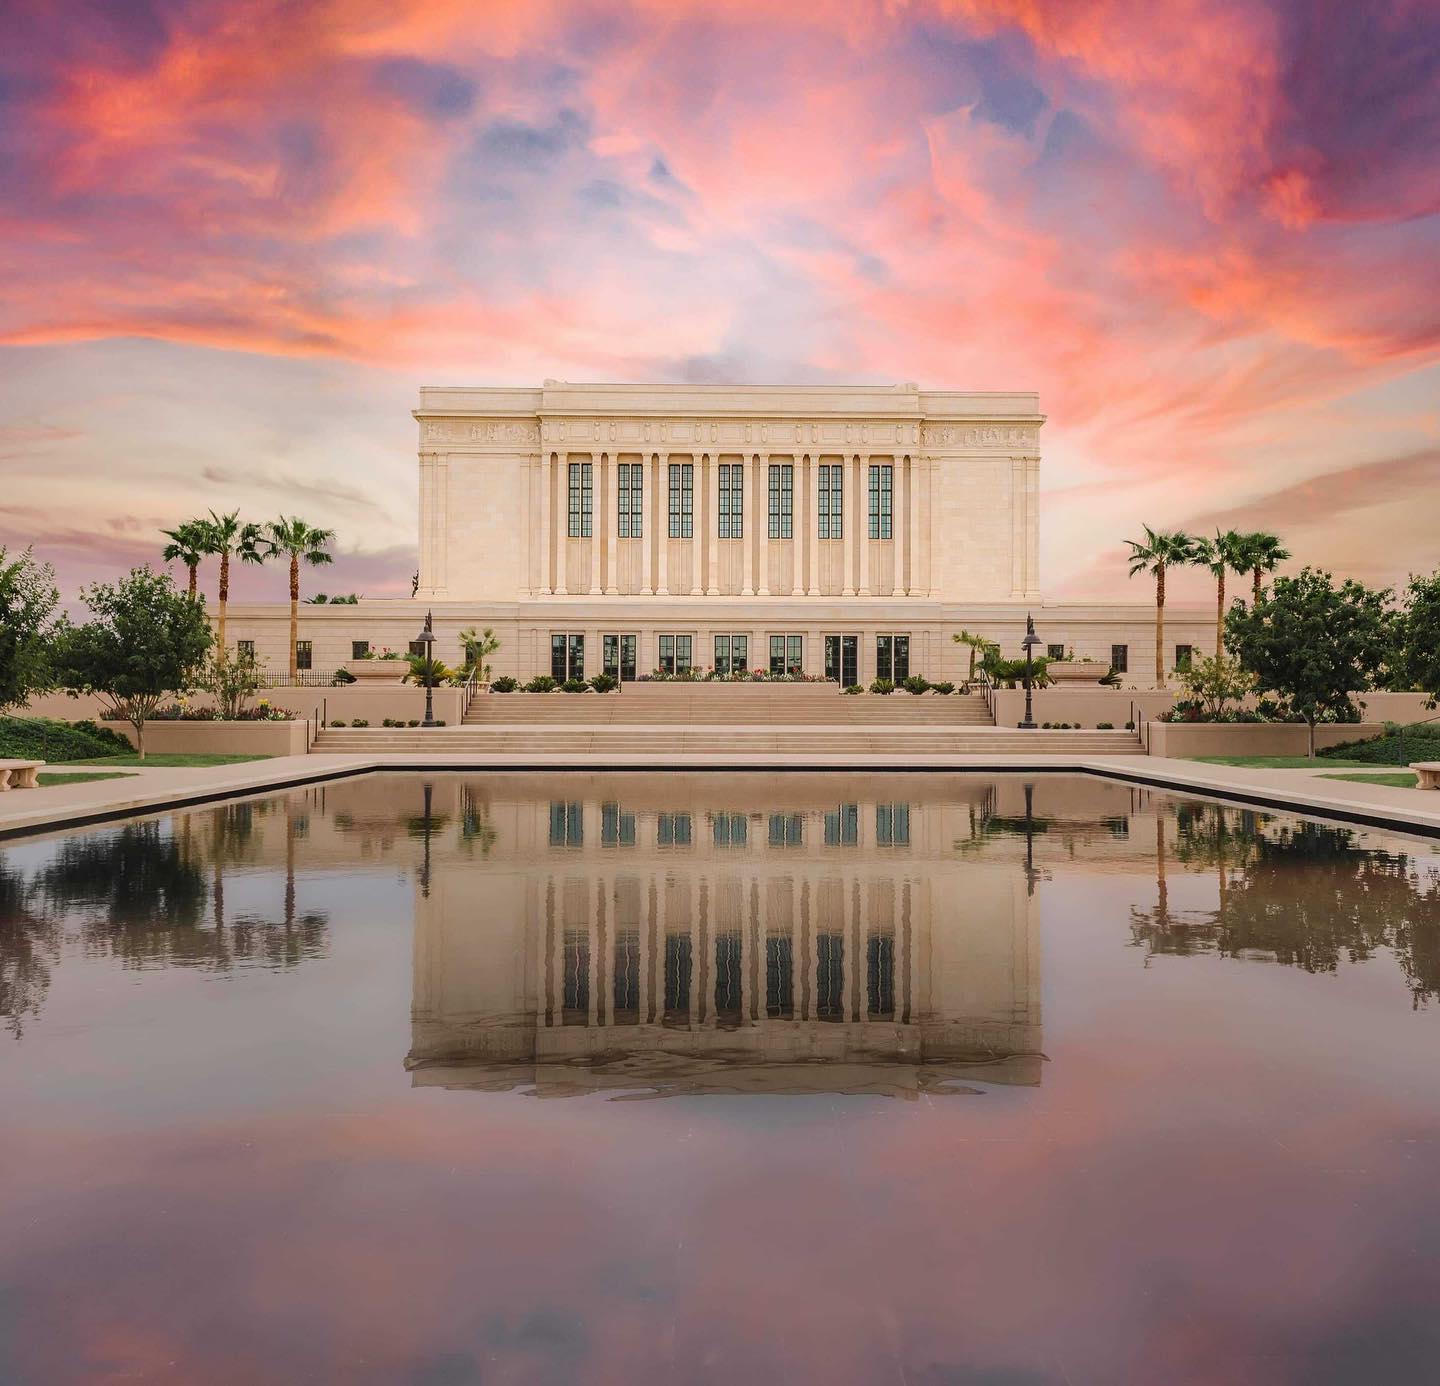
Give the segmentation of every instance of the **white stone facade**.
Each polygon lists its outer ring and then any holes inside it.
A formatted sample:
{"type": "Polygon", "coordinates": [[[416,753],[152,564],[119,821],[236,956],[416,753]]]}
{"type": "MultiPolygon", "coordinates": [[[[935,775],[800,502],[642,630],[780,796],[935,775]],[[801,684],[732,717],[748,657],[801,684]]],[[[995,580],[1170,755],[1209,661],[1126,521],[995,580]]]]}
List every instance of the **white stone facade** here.
{"type": "MultiPolygon", "coordinates": [[[[424,387],[417,410],[420,504],[419,587],[415,600],[369,600],[356,607],[302,607],[302,630],[313,671],[332,670],[352,656],[354,642],[403,650],[433,608],[440,657],[457,661],[461,628],[489,626],[502,639],[493,672],[523,677],[551,672],[556,637],[583,637],[584,672],[593,675],[623,646],[625,666],[642,676],[686,649],[690,664],[708,668],[721,656],[717,640],[744,637],[747,666],[768,669],[777,639],[810,675],[830,673],[844,641],[855,657],[843,672],[863,684],[884,673],[886,637],[905,636],[909,670],[934,680],[963,677],[969,654],[950,639],[961,627],[984,633],[1014,656],[1029,611],[1044,642],[1109,661],[1114,647],[1125,646],[1131,682],[1152,681],[1154,609],[1145,605],[1044,607],[1038,572],[1040,436],[1044,420],[1034,393],[987,394],[894,387],[754,387],[568,384],[551,381],[538,388],[424,387]]],[[[277,669],[287,664],[285,607],[231,607],[230,629],[277,669]]],[[[1203,612],[1175,611],[1167,624],[1167,659],[1177,644],[1209,649],[1214,632],[1203,612]]]]}

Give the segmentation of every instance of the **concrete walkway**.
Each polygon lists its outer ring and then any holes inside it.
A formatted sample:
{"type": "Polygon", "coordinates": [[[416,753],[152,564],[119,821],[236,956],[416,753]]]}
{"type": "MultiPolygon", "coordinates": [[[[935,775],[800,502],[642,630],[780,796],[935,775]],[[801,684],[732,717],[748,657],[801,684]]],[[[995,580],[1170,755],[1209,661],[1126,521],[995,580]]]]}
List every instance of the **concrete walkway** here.
{"type": "Polygon", "coordinates": [[[1440,793],[1321,778],[1330,768],[1285,770],[1232,767],[1159,757],[1072,755],[968,755],[912,754],[904,756],[775,753],[676,757],[674,750],[579,759],[561,755],[490,756],[391,754],[312,754],[201,768],[135,768],[126,778],[12,791],[0,796],[0,836],[48,830],[208,801],[270,792],[319,780],[383,770],[443,771],[568,770],[589,773],[605,770],[826,770],[1022,772],[1099,774],[1134,783],[1440,836],[1440,793]]]}

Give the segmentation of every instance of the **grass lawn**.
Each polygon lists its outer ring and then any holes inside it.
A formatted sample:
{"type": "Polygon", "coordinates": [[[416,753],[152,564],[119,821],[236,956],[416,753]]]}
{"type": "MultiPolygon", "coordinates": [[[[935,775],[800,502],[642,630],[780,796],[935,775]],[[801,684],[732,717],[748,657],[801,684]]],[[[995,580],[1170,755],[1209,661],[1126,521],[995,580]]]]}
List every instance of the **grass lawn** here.
{"type": "Polygon", "coordinates": [[[119,771],[94,771],[71,774],[63,773],[54,773],[42,771],[38,776],[39,783],[42,787],[54,785],[66,785],[134,777],[127,772],[119,771]]]}
{"type": "Polygon", "coordinates": [[[1372,762],[1326,757],[1318,757],[1314,760],[1304,756],[1237,756],[1233,757],[1193,757],[1187,758],[1204,763],[1253,768],[1302,769],[1369,767],[1372,762]]]}
{"type": "Polygon", "coordinates": [[[189,754],[183,753],[167,754],[151,753],[141,760],[137,753],[131,752],[91,758],[69,762],[67,764],[90,766],[132,766],[152,768],[179,768],[208,767],[247,762],[273,757],[265,755],[233,754],[189,754]]]}
{"type": "Polygon", "coordinates": [[[1318,778],[1353,782],[1377,784],[1406,788],[1416,788],[1419,776],[1406,772],[1390,772],[1392,773],[1348,774],[1323,775],[1318,778]]]}

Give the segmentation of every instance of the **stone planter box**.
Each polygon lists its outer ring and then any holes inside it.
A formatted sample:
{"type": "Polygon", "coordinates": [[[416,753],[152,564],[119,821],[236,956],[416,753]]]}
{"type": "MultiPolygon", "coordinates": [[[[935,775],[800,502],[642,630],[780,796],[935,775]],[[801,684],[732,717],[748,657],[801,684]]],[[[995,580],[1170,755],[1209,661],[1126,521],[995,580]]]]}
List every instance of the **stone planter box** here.
{"type": "Polygon", "coordinates": [[[1093,660],[1073,660],[1069,661],[1057,661],[1047,664],[1047,675],[1053,683],[1062,685],[1073,684],[1098,684],[1109,672],[1109,665],[1101,661],[1093,660]]]}
{"type": "MultiPolygon", "coordinates": [[[[278,722],[222,721],[150,721],[145,724],[145,748],[147,754],[231,754],[265,756],[303,755],[307,753],[312,724],[303,720],[278,722]]],[[[136,740],[134,730],[128,723],[106,721],[104,725],[125,735],[134,746],[136,740]]]]}
{"type": "Polygon", "coordinates": [[[361,684],[392,684],[401,682],[409,671],[408,660],[393,660],[371,659],[346,661],[343,668],[361,684]]]}

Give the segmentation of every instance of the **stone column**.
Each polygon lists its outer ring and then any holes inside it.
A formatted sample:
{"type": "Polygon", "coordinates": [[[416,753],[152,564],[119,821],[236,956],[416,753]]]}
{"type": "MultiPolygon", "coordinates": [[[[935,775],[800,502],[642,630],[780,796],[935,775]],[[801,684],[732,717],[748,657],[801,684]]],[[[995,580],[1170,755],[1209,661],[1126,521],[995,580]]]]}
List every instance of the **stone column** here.
{"type": "MultiPolygon", "coordinates": [[[[590,572],[589,595],[601,595],[603,588],[602,557],[602,546],[604,538],[604,491],[602,465],[603,455],[592,452],[587,455],[592,468],[592,533],[589,550],[590,556],[589,568],[590,572]]],[[[582,477],[582,501],[583,497],[583,481],[582,477]]]]}
{"type": "Polygon", "coordinates": [[[562,452],[557,455],[552,493],[557,516],[554,523],[555,541],[555,581],[554,590],[557,595],[568,595],[568,455],[562,452]]]}
{"type": "Polygon", "coordinates": [[[871,545],[869,533],[869,491],[868,487],[869,469],[873,459],[870,455],[861,455],[860,462],[861,493],[859,499],[860,524],[859,529],[859,578],[858,593],[862,596],[870,596],[870,567],[871,545]]]}
{"type": "MultiPolygon", "coordinates": [[[[641,512],[639,518],[639,595],[646,596],[655,596],[655,568],[653,555],[655,551],[655,480],[649,458],[642,454],[640,471],[641,481],[641,512]]],[[[639,650],[634,656],[639,659],[639,650]]]]}
{"type": "Polygon", "coordinates": [[[757,525],[755,553],[756,561],[756,596],[769,596],[769,561],[768,490],[770,455],[754,455],[754,461],[759,501],[756,508],[757,516],[762,517],[763,528],[757,525]]]}
{"type": "Polygon", "coordinates": [[[554,589],[552,548],[553,540],[553,455],[547,451],[542,453],[539,463],[537,482],[538,487],[540,569],[538,583],[539,595],[550,595],[554,589]]]}
{"type": "Polygon", "coordinates": [[[858,561],[858,548],[860,527],[859,486],[858,478],[859,457],[844,458],[844,472],[849,474],[845,479],[843,500],[842,545],[844,560],[842,579],[842,596],[849,597],[856,596],[855,566],[858,561]]]}
{"type": "Polygon", "coordinates": [[[656,472],[657,482],[653,489],[656,520],[656,533],[658,568],[656,595],[668,595],[668,556],[669,544],[668,521],[668,474],[669,454],[663,452],[658,455],[656,472]]]}
{"type": "Polygon", "coordinates": [[[820,594],[819,571],[818,489],[819,483],[819,455],[805,455],[806,524],[806,551],[807,573],[804,588],[806,595],[816,596],[820,594]]]}
{"type": "Polygon", "coordinates": [[[707,549],[707,503],[709,454],[702,454],[693,461],[692,506],[692,533],[690,563],[691,580],[690,595],[695,596],[703,595],[706,576],[705,569],[707,549]]]}
{"type": "Polygon", "coordinates": [[[910,559],[911,569],[910,594],[917,596],[928,595],[922,567],[922,554],[923,526],[928,524],[928,500],[925,489],[930,459],[923,454],[912,455],[910,470],[910,512],[908,518],[910,530],[910,559]]]}
{"type": "Polygon", "coordinates": [[[606,566],[604,589],[606,595],[617,595],[619,574],[618,475],[618,454],[611,454],[605,461],[606,468],[605,487],[605,538],[606,566]]]}
{"type": "Polygon", "coordinates": [[[897,596],[909,595],[909,584],[906,574],[910,512],[913,502],[912,468],[909,456],[895,458],[894,484],[892,502],[893,567],[893,593],[897,596]]]}
{"type": "Polygon", "coordinates": [[[720,467],[717,455],[708,457],[706,489],[709,516],[706,528],[707,569],[705,583],[706,596],[718,596],[718,573],[720,493],[719,481],[720,467]]]}
{"type": "Polygon", "coordinates": [[[755,595],[755,547],[759,529],[759,515],[754,500],[755,490],[752,463],[749,454],[742,457],[742,504],[745,516],[742,546],[742,596],[750,597],[755,595]]]}

